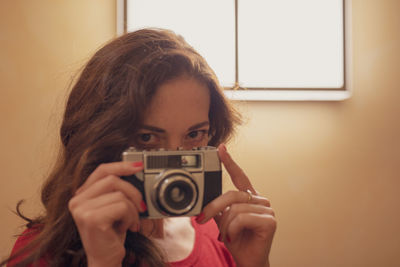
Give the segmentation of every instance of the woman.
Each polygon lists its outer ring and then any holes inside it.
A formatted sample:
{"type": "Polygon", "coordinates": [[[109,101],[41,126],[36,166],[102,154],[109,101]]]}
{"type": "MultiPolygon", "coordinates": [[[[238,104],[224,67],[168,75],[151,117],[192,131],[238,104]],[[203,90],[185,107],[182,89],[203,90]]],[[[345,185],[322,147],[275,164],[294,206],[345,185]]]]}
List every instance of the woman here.
{"type": "Polygon", "coordinates": [[[233,133],[236,124],[240,123],[240,118],[226,100],[213,72],[202,57],[180,37],[169,31],[157,29],[144,29],[118,37],[98,51],[86,65],[69,96],[60,133],[63,146],[55,168],[43,187],[42,200],[46,210],[45,215],[29,221],[28,228],[18,240],[8,261],[9,266],[24,266],[34,263],[45,266],[234,266],[269,266],[268,257],[276,225],[274,214],[267,199],[258,195],[245,174],[229,155],[224,144],[233,133]],[[127,147],[175,149],[181,147],[188,149],[205,145],[218,146],[218,154],[237,189],[223,194],[210,202],[196,218],[178,217],[152,220],[139,218],[139,214],[147,209],[141,193],[131,184],[120,178],[142,171],[143,162],[121,162],[121,154],[127,147]]]}

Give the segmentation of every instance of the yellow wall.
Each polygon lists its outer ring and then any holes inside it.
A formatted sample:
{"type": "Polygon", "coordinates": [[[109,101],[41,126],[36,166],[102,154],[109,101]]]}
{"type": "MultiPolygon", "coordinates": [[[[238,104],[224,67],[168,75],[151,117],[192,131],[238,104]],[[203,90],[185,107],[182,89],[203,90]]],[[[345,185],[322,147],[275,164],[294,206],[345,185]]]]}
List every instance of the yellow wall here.
{"type": "Polygon", "coordinates": [[[103,43],[115,36],[115,2],[110,0],[70,0],[66,1],[56,0],[7,0],[0,3],[0,123],[0,164],[2,172],[0,182],[0,257],[8,254],[14,240],[13,235],[22,231],[19,227],[23,222],[12,213],[18,200],[25,198],[27,202],[24,206],[27,215],[34,215],[40,208],[38,202],[41,183],[48,172],[57,147],[58,128],[70,81],[80,68],[103,43]]]}
{"type": "MultiPolygon", "coordinates": [[[[400,250],[400,127],[399,122],[400,100],[400,0],[353,0],[353,16],[354,96],[345,102],[316,102],[312,103],[268,102],[236,103],[248,120],[228,148],[252,179],[258,190],[269,197],[276,211],[279,224],[271,254],[272,267],[349,266],[400,266],[398,254],[400,250]]],[[[25,209],[29,216],[39,210],[38,195],[41,181],[49,169],[50,158],[54,155],[59,118],[64,102],[68,83],[75,72],[100,45],[115,36],[115,1],[84,0],[55,1],[51,0],[19,1],[3,1],[0,10],[0,159],[2,172],[0,182],[0,256],[8,254],[13,241],[12,235],[19,232],[22,221],[10,213],[18,199],[27,198],[25,209]]]]}

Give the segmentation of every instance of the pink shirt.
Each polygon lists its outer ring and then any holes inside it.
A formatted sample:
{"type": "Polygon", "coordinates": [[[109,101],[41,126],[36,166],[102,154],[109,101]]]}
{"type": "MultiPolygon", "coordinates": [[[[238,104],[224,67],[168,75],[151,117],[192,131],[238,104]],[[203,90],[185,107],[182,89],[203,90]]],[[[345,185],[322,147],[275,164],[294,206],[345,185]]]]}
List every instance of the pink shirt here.
{"type": "Polygon", "coordinates": [[[236,265],[230,253],[227,249],[223,243],[217,240],[219,233],[217,226],[214,220],[210,220],[205,224],[201,225],[196,223],[193,217],[192,220],[192,224],[195,230],[196,235],[194,247],[190,255],[186,258],[180,261],[170,263],[171,267],[201,266],[214,267],[225,267],[236,266],[236,265]]]}
{"type": "MultiPolygon", "coordinates": [[[[170,263],[170,267],[186,267],[190,266],[199,267],[205,266],[206,267],[231,267],[236,265],[230,253],[222,242],[217,241],[219,231],[216,224],[213,219],[202,225],[198,224],[192,217],[192,225],[195,230],[195,240],[194,247],[190,255],[186,258],[180,261],[170,263]]],[[[26,246],[32,240],[33,240],[38,233],[33,227],[25,230],[23,234],[17,240],[12,251],[12,255],[20,249],[26,246]]],[[[21,256],[8,263],[7,267],[10,267],[24,259],[25,255],[21,255],[21,256]]],[[[48,264],[45,258],[41,258],[36,266],[41,267],[47,267],[48,264]]],[[[27,267],[33,266],[32,264],[27,267]]]]}

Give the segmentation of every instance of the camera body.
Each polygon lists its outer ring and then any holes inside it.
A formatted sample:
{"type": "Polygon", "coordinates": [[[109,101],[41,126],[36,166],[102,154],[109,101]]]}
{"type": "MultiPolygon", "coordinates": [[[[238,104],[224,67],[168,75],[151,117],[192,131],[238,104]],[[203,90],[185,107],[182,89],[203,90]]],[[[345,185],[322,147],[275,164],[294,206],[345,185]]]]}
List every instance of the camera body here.
{"type": "Polygon", "coordinates": [[[147,212],[140,213],[140,217],[149,219],[160,218],[175,216],[191,216],[198,215],[204,206],[221,194],[222,190],[222,173],[221,164],[215,147],[207,146],[186,150],[167,150],[163,149],[139,151],[132,147],[124,151],[122,154],[123,161],[132,161],[130,162],[142,161],[144,167],[143,171],[131,176],[121,177],[132,184],[142,193],[143,199],[147,206],[147,212]]]}

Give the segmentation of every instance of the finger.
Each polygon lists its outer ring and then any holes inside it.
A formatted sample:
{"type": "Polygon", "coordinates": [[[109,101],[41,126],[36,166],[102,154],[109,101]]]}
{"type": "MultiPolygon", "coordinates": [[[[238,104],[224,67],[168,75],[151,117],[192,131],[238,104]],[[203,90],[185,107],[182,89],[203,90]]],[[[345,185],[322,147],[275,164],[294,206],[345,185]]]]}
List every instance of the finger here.
{"type": "Polygon", "coordinates": [[[216,222],[217,226],[219,227],[219,226],[224,218],[224,217],[228,216],[226,215],[230,208],[230,206],[229,206],[227,207],[226,207],[224,211],[220,212],[219,212],[213,217],[215,222],[216,222]]]}
{"type": "Polygon", "coordinates": [[[231,157],[229,153],[228,153],[225,145],[221,144],[218,148],[218,154],[220,159],[225,167],[225,168],[229,174],[233,183],[238,190],[242,191],[246,191],[249,189],[253,194],[257,195],[257,192],[252,185],[249,179],[242,169],[239,166],[231,157]]]}
{"type": "Polygon", "coordinates": [[[98,218],[102,221],[99,223],[100,229],[106,230],[112,227],[116,231],[120,233],[125,233],[128,229],[132,228],[136,229],[136,227],[139,223],[139,217],[137,216],[137,212],[132,212],[133,206],[128,202],[117,202],[100,208],[96,210],[98,218]]]}
{"type": "Polygon", "coordinates": [[[119,191],[114,191],[116,192],[112,192],[104,194],[103,194],[95,198],[89,199],[85,201],[81,201],[80,205],[76,207],[71,206],[71,210],[82,208],[86,210],[93,210],[112,204],[120,202],[126,202],[124,201],[131,202],[129,203],[133,206],[132,212],[140,213],[139,212],[136,206],[133,202],[126,197],[123,193],[119,191]]]}
{"type": "Polygon", "coordinates": [[[271,207],[271,203],[270,200],[262,196],[258,195],[252,195],[252,198],[250,202],[249,203],[257,204],[262,205],[267,207],[271,207]]]}
{"type": "Polygon", "coordinates": [[[249,193],[241,191],[228,191],[215,199],[205,206],[201,213],[198,217],[197,222],[199,223],[203,223],[209,220],[209,219],[218,215],[218,213],[222,212],[228,207],[236,203],[248,203],[261,205],[266,206],[270,205],[269,201],[265,198],[258,196],[253,196],[249,199],[249,193]]]}
{"type": "Polygon", "coordinates": [[[140,191],[128,182],[123,180],[119,177],[113,175],[109,175],[93,184],[91,187],[86,189],[77,195],[76,195],[70,200],[70,204],[72,208],[77,205],[89,199],[96,198],[101,195],[109,193],[118,191],[122,193],[129,199],[133,202],[137,209],[142,212],[146,210],[146,208],[143,204],[142,199],[142,195],[140,191]]]}
{"type": "Polygon", "coordinates": [[[264,240],[268,239],[272,235],[273,235],[276,229],[276,221],[274,216],[270,214],[245,213],[240,213],[231,220],[226,227],[225,238],[231,242],[235,241],[245,229],[248,230],[247,233],[251,232],[254,236],[264,240]]]}
{"type": "Polygon", "coordinates": [[[135,174],[143,169],[143,162],[113,162],[111,163],[105,163],[98,166],[90,175],[82,186],[77,190],[75,194],[79,194],[84,191],[97,181],[109,175],[122,176],[126,176],[135,174]]]}
{"type": "Polygon", "coordinates": [[[88,203],[84,203],[80,206],[75,209],[71,212],[78,226],[85,228],[95,228],[99,229],[103,231],[107,231],[112,228],[117,231],[123,232],[139,223],[139,217],[134,215],[138,213],[137,212],[133,204],[128,201],[120,201],[107,204],[94,209],[88,207],[92,204],[88,203]],[[116,230],[115,226],[116,224],[118,227],[116,230]]]}
{"type": "Polygon", "coordinates": [[[274,211],[270,208],[265,206],[254,204],[249,204],[241,203],[239,204],[235,204],[230,207],[230,208],[225,210],[219,220],[217,224],[220,230],[220,235],[221,233],[222,240],[224,240],[226,236],[226,232],[227,228],[231,221],[235,218],[240,214],[245,213],[262,214],[266,214],[274,216],[274,211]]]}

